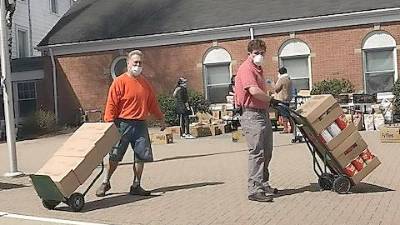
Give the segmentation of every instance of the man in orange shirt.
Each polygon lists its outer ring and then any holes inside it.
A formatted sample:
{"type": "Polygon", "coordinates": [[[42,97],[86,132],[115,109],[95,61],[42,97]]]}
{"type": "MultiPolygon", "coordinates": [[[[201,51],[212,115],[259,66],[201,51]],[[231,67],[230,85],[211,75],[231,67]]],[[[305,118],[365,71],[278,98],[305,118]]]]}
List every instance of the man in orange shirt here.
{"type": "Polygon", "coordinates": [[[121,75],[114,80],[110,88],[106,105],[104,119],[107,122],[114,122],[118,128],[122,136],[120,141],[111,151],[109,155],[109,163],[105,173],[105,177],[103,182],[96,192],[96,196],[101,197],[105,196],[106,192],[111,189],[110,180],[111,176],[118,166],[118,164],[122,159],[130,143],[134,151],[134,159],[135,163],[133,164],[134,178],[129,194],[134,195],[141,195],[143,196],[150,195],[150,191],[145,191],[141,186],[140,182],[144,166],[144,162],[149,162],[153,161],[152,149],[151,147],[146,120],[150,114],[154,115],[157,119],[161,120],[162,130],[165,128],[164,116],[160,109],[153,90],[149,83],[142,75],[143,53],[137,49],[129,53],[127,61],[127,72],[121,75]]]}

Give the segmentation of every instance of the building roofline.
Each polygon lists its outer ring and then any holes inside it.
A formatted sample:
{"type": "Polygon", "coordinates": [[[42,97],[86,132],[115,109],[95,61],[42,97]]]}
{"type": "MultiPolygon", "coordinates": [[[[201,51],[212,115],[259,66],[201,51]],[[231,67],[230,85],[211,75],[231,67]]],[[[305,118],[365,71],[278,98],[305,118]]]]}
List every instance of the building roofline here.
{"type": "Polygon", "coordinates": [[[60,55],[91,52],[148,47],[187,43],[225,39],[250,37],[250,33],[249,29],[253,28],[255,36],[270,34],[311,30],[340,27],[369,24],[400,21],[400,8],[392,8],[364,11],[305,18],[266,22],[254,23],[214,28],[201,29],[195,30],[169,33],[110,39],[103,40],[82,42],[58,44],[36,47],[37,50],[42,51],[52,48],[55,55],[60,55]]]}

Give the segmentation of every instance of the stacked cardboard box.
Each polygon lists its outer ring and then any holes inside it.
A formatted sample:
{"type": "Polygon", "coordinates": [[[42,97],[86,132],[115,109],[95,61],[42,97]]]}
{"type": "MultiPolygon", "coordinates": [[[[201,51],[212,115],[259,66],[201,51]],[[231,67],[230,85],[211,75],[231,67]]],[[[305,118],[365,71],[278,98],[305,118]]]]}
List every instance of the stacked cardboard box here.
{"type": "MultiPolygon", "coordinates": [[[[315,95],[297,110],[307,121],[311,126],[312,130],[317,138],[312,141],[321,143],[316,143],[316,147],[323,145],[330,151],[333,157],[345,172],[355,161],[368,147],[357,130],[353,123],[346,123],[344,118],[343,111],[332,95],[315,95]]],[[[354,183],[358,183],[360,181],[380,164],[378,157],[373,156],[363,167],[358,166],[359,170],[352,174],[347,173],[354,183]]]]}
{"type": "Polygon", "coordinates": [[[64,196],[69,197],[79,186],[85,182],[92,172],[113,147],[120,140],[120,135],[116,127],[113,123],[85,123],[65,142],[36,174],[39,175],[46,175],[50,177],[64,196]]]}
{"type": "Polygon", "coordinates": [[[392,125],[386,125],[381,128],[380,133],[380,138],[381,142],[386,143],[400,143],[400,124],[394,124],[392,125]]]}
{"type": "Polygon", "coordinates": [[[192,124],[190,127],[190,134],[195,137],[202,137],[211,136],[212,134],[211,128],[209,123],[205,124],[197,123],[199,124],[192,124]]]}
{"type": "Polygon", "coordinates": [[[162,132],[158,133],[154,133],[150,134],[150,140],[152,144],[168,144],[173,143],[173,135],[174,134],[165,132],[162,132]]]}
{"type": "Polygon", "coordinates": [[[180,136],[181,128],[180,126],[171,126],[173,127],[168,127],[165,129],[165,133],[169,133],[176,136],[180,136]]]}

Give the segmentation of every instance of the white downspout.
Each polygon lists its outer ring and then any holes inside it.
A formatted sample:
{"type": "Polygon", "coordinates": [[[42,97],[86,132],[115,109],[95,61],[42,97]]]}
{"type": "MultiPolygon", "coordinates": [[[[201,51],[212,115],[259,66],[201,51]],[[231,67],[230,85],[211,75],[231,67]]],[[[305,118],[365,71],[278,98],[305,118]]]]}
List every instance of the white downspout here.
{"type": "Polygon", "coordinates": [[[56,124],[58,124],[59,120],[58,107],[58,102],[57,85],[56,67],[53,51],[52,48],[49,48],[50,57],[51,57],[52,66],[53,84],[53,88],[54,106],[54,111],[56,120],[56,124]]]}
{"type": "Polygon", "coordinates": [[[251,27],[249,28],[250,34],[251,41],[252,40],[254,40],[254,29],[255,28],[251,27]]]}

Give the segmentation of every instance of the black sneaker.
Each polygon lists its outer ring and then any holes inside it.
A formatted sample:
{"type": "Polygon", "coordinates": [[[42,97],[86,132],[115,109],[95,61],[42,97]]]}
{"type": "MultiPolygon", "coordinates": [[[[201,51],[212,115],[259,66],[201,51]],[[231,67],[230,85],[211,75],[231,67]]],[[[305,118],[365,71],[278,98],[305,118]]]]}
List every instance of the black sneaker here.
{"type": "Polygon", "coordinates": [[[129,194],[132,195],[148,196],[151,194],[151,191],[147,191],[145,190],[140,186],[133,186],[133,184],[130,188],[130,190],[129,194]]]}
{"type": "Polygon", "coordinates": [[[109,182],[107,183],[102,183],[98,189],[97,188],[96,195],[98,197],[104,197],[107,191],[111,189],[110,183],[109,182]]]}
{"type": "Polygon", "coordinates": [[[268,186],[264,188],[265,193],[270,194],[278,194],[279,190],[277,188],[273,188],[269,186],[268,186]]]}
{"type": "Polygon", "coordinates": [[[258,192],[260,193],[256,193],[248,196],[248,198],[250,201],[265,202],[272,202],[273,200],[272,196],[266,195],[264,194],[266,193],[258,192]]]}

